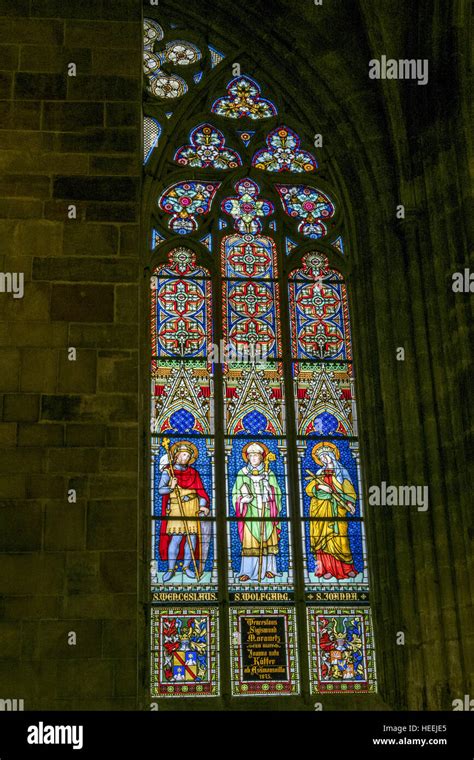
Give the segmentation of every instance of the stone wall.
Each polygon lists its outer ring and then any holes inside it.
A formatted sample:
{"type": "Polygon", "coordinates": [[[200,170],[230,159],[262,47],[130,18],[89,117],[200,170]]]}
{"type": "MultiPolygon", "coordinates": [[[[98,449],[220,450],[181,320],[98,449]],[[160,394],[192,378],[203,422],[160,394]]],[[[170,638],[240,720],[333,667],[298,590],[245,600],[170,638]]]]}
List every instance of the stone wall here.
{"type": "Polygon", "coordinates": [[[138,392],[138,282],[141,163],[141,12],[140,3],[92,0],[1,0],[0,7],[0,253],[2,272],[24,272],[24,298],[0,293],[0,351],[2,404],[0,475],[1,502],[0,561],[0,697],[24,698],[26,709],[132,709],[136,706],[137,544],[138,392]],[[75,631],[77,645],[68,644],[68,633],[75,631]],[[68,64],[76,63],[76,76],[68,76],[68,64]],[[68,501],[68,489],[76,490],[76,502],[68,501]],[[76,348],[76,359],[71,361],[69,348],[76,348]]]}

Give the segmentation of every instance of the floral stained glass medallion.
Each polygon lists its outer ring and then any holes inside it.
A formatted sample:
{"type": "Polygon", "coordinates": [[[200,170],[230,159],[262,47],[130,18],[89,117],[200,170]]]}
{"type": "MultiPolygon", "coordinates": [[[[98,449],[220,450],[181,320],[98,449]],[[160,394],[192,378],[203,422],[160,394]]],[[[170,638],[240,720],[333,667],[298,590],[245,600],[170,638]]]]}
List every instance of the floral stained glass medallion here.
{"type": "Polygon", "coordinates": [[[313,187],[300,185],[293,186],[277,185],[276,188],[280,196],[283,207],[287,215],[299,222],[297,229],[300,234],[315,239],[323,237],[327,234],[327,222],[334,216],[335,208],[332,202],[325,194],[313,187]]]}
{"type": "Polygon", "coordinates": [[[261,89],[259,85],[253,78],[246,76],[235,77],[228,85],[227,90],[227,95],[219,98],[215,101],[212,107],[212,112],[230,119],[239,119],[243,117],[247,117],[253,120],[265,119],[277,114],[276,106],[272,102],[261,95],[261,89]]]}
{"type": "Polygon", "coordinates": [[[259,169],[271,172],[280,172],[285,171],[297,173],[306,173],[315,171],[318,165],[316,159],[309,152],[305,151],[300,148],[300,139],[294,131],[285,126],[281,126],[270,133],[266,141],[267,147],[258,151],[254,156],[252,160],[252,165],[259,169]]]}
{"type": "Polygon", "coordinates": [[[203,182],[190,180],[176,183],[166,189],[162,194],[159,200],[159,206],[163,212],[171,217],[168,221],[169,228],[179,234],[188,234],[197,229],[199,216],[208,214],[215,194],[220,185],[220,182],[203,182]]]}
{"type": "Polygon", "coordinates": [[[202,124],[195,128],[190,135],[190,144],[182,147],[176,152],[174,160],[179,164],[183,166],[189,166],[193,168],[202,168],[231,169],[241,165],[241,161],[240,157],[236,151],[225,148],[225,138],[221,131],[209,124],[202,124]]]}

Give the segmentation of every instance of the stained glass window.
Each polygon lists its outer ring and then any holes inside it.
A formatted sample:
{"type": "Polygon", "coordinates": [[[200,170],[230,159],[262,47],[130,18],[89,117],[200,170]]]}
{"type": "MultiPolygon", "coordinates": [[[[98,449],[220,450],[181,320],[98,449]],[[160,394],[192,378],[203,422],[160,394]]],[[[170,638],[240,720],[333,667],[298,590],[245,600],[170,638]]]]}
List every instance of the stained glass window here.
{"type": "Polygon", "coordinates": [[[151,577],[151,695],[155,698],[217,698],[225,692],[238,699],[266,696],[300,700],[304,690],[317,694],[365,693],[376,690],[375,657],[369,602],[368,565],[349,307],[345,275],[345,235],[343,211],[317,179],[321,160],[313,154],[306,130],[280,122],[285,107],[254,72],[233,76],[219,41],[212,46],[195,31],[150,17],[145,23],[144,62],[147,81],[144,105],[145,170],[152,179],[149,247],[153,257],[150,279],[151,408],[149,450],[151,577]],[[182,98],[197,85],[205,95],[176,118],[168,102],[182,98]]]}

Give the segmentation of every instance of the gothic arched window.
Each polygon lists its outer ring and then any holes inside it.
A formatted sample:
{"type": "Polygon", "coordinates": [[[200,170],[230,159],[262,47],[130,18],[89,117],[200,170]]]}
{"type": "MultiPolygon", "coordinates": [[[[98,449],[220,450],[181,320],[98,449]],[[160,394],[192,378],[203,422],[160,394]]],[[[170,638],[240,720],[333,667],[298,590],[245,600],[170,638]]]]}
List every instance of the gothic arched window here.
{"type": "Polygon", "coordinates": [[[218,48],[209,45],[195,32],[149,19],[145,21],[144,159],[149,220],[151,337],[151,420],[149,441],[151,526],[150,624],[151,628],[151,698],[283,695],[298,700],[304,690],[313,694],[370,692],[376,689],[374,648],[370,615],[349,308],[345,282],[345,236],[343,211],[333,188],[322,178],[306,126],[286,119],[284,99],[272,96],[250,59],[237,75],[218,48]]]}

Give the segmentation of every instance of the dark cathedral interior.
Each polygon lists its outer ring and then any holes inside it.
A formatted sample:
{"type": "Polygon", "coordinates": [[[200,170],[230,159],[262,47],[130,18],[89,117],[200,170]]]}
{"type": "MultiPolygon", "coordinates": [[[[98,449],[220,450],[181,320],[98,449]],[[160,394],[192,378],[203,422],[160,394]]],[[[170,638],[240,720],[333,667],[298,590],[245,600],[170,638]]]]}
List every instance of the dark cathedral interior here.
{"type": "Polygon", "coordinates": [[[245,5],[227,0],[0,0],[0,306],[1,408],[0,701],[3,710],[48,711],[453,711],[474,709],[472,674],[472,369],[469,359],[473,282],[469,269],[472,138],[469,128],[471,9],[467,0],[297,0],[257,0],[245,5]]]}

